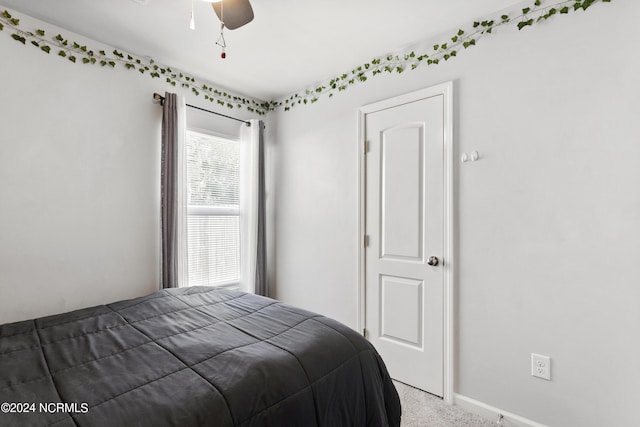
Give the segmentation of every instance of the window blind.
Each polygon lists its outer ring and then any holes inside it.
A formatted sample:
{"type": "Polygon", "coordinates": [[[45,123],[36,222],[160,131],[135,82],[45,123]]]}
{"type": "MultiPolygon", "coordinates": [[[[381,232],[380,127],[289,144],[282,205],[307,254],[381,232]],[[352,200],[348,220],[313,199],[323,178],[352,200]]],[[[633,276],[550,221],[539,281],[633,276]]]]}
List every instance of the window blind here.
{"type": "Polygon", "coordinates": [[[189,131],[187,135],[187,176],[188,194],[187,223],[188,233],[187,240],[189,285],[218,285],[240,282],[240,231],[239,208],[239,143],[235,141],[205,134],[189,131]]]}

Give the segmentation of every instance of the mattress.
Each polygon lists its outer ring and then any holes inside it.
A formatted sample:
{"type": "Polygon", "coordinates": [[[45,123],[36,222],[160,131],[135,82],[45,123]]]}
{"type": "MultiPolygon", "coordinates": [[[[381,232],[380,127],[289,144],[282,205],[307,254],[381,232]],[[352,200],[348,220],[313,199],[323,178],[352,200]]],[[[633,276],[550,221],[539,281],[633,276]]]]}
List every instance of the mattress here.
{"type": "Polygon", "coordinates": [[[232,290],[207,287],[192,287],[158,291],[148,296],[37,319],[0,326],[0,426],[181,426],[400,426],[400,399],[382,360],[371,344],[356,332],[334,320],[263,297],[232,290]]]}

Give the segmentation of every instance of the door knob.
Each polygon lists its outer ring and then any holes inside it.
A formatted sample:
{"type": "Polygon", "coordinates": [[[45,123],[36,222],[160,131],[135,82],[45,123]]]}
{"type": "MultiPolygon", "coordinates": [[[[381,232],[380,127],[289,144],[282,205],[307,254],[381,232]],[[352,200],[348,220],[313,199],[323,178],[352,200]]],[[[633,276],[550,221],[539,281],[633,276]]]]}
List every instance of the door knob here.
{"type": "Polygon", "coordinates": [[[439,259],[435,256],[430,256],[427,262],[428,265],[433,266],[437,266],[439,263],[439,259]]]}

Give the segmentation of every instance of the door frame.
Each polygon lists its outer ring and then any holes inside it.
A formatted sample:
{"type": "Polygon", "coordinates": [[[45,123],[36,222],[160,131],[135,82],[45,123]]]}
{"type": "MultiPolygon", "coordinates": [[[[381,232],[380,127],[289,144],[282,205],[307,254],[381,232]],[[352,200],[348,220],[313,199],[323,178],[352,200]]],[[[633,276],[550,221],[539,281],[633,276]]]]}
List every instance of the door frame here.
{"type": "Polygon", "coordinates": [[[394,97],[363,106],[358,109],[358,255],[359,262],[358,273],[358,329],[364,336],[364,330],[366,323],[365,314],[366,294],[365,230],[366,220],[366,153],[367,147],[365,136],[366,115],[374,112],[430,97],[439,95],[443,95],[444,106],[443,131],[444,138],[443,157],[444,166],[443,209],[443,259],[444,288],[443,315],[443,362],[443,400],[450,405],[454,403],[453,389],[454,381],[454,282],[455,274],[454,226],[453,169],[453,81],[447,82],[394,97]]]}

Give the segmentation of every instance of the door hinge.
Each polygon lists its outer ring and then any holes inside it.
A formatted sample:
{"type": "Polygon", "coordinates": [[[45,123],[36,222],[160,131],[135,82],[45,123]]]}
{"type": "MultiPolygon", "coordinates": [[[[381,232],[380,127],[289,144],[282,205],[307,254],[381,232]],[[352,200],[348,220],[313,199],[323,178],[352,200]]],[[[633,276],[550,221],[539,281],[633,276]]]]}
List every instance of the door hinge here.
{"type": "Polygon", "coordinates": [[[368,247],[369,245],[369,235],[364,235],[364,247],[368,247]]]}
{"type": "Polygon", "coordinates": [[[363,328],[362,334],[364,338],[368,339],[369,338],[369,334],[367,329],[365,328],[363,328]]]}
{"type": "Polygon", "coordinates": [[[365,140],[364,143],[364,154],[367,154],[369,152],[370,148],[370,142],[367,140],[365,140]]]}

